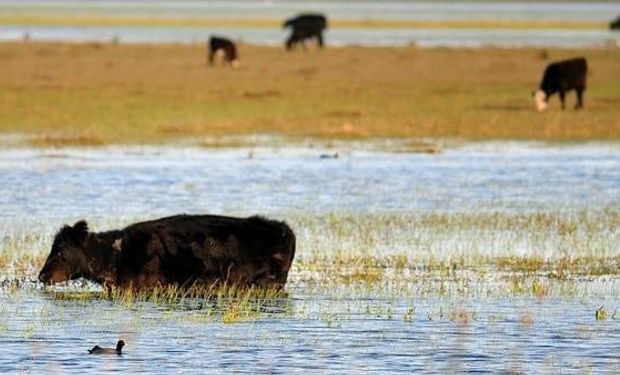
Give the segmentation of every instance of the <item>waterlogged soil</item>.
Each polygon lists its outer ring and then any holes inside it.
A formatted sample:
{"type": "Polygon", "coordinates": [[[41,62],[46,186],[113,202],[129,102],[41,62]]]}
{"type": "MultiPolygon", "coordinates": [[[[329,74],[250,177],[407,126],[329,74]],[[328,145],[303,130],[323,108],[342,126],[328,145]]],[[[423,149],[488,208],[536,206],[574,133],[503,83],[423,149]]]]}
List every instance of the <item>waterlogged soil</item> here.
{"type": "MultiPolygon", "coordinates": [[[[234,300],[179,299],[164,301],[106,300],[93,285],[77,283],[47,289],[35,282],[36,264],[21,271],[19,278],[3,272],[0,293],[0,373],[77,373],[94,372],[153,373],[429,373],[486,372],[615,373],[620,367],[617,345],[620,335],[617,313],[620,287],[617,271],[563,275],[544,269],[494,269],[475,265],[487,248],[490,256],[523,254],[560,257],[573,247],[581,255],[613,257],[620,255],[615,213],[620,206],[620,147],[613,144],[595,144],[552,146],[533,143],[484,143],[447,148],[435,153],[388,152],[368,146],[207,148],[192,146],[173,146],[36,149],[9,146],[0,150],[0,255],[12,259],[49,250],[52,234],[64,223],[86,218],[94,230],[105,230],[133,222],[181,212],[247,215],[258,213],[289,221],[298,234],[299,263],[292,268],[286,295],[271,301],[251,299],[240,305],[234,300]],[[448,219],[486,213],[490,215],[532,215],[569,218],[567,228],[541,226],[538,238],[515,224],[514,230],[489,225],[489,231],[460,230],[444,218],[419,232],[386,218],[436,214],[448,219]],[[460,236],[480,255],[464,265],[450,254],[460,236]],[[85,351],[95,345],[113,347],[121,337],[127,344],[123,356],[92,356],[85,351]],[[400,253],[410,260],[401,266],[380,262],[400,253]],[[421,251],[428,251],[418,265],[414,257],[421,251]],[[582,212],[587,231],[579,226],[582,212]],[[348,259],[356,262],[335,269],[348,259]],[[439,265],[429,266],[434,257],[439,265]]],[[[4,262],[2,267],[15,273],[16,265],[4,262]]]]}

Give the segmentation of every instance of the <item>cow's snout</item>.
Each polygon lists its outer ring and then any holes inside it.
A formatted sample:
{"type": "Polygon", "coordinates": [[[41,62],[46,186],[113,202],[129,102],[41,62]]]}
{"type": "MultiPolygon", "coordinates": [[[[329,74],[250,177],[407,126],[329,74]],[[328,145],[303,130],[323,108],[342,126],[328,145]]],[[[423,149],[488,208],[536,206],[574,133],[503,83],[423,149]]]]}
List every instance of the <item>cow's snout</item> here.
{"type": "Polygon", "coordinates": [[[38,276],[38,280],[43,283],[46,284],[49,282],[49,277],[48,273],[43,270],[43,271],[40,272],[38,276]]]}
{"type": "Polygon", "coordinates": [[[45,269],[40,272],[38,278],[42,283],[49,285],[69,280],[71,275],[63,268],[56,268],[58,267],[50,269],[45,269]]]}
{"type": "Polygon", "coordinates": [[[537,90],[533,95],[536,108],[540,112],[544,111],[547,107],[548,105],[546,101],[547,99],[545,92],[541,90],[537,90]]]}

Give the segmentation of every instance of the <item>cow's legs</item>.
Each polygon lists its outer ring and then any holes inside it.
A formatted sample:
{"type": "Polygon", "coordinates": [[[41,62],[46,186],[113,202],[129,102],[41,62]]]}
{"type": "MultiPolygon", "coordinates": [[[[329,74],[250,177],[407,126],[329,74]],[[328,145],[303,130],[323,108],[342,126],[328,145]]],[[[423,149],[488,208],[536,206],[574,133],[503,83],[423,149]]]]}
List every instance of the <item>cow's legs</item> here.
{"type": "Polygon", "coordinates": [[[225,52],[224,55],[225,60],[229,65],[231,64],[233,60],[233,56],[231,48],[226,48],[224,52],[225,52]]]}
{"type": "Polygon", "coordinates": [[[577,97],[577,101],[575,107],[576,110],[583,108],[583,94],[584,88],[581,87],[576,89],[577,97]]]}
{"type": "Polygon", "coordinates": [[[322,32],[320,32],[319,34],[318,32],[317,38],[318,42],[318,46],[323,49],[324,43],[322,32]]]}
{"type": "Polygon", "coordinates": [[[561,103],[561,109],[564,110],[565,108],[565,92],[562,90],[559,91],[559,96],[561,103]]]}
{"type": "Polygon", "coordinates": [[[296,41],[295,35],[293,32],[287,40],[285,45],[287,50],[291,50],[295,41],[296,41]]]}

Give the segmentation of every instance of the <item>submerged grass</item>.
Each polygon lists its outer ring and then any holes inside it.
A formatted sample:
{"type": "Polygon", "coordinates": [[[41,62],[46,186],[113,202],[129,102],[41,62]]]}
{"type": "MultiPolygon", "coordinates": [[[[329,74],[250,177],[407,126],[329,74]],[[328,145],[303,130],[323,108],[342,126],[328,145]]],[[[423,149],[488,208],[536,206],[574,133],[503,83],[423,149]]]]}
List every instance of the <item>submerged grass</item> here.
{"type": "MultiPolygon", "coordinates": [[[[575,140],[617,140],[620,136],[620,66],[617,62],[617,49],[500,49],[496,48],[466,49],[371,48],[355,47],[288,53],[281,48],[240,45],[242,67],[238,70],[206,66],[205,45],[132,45],[99,43],[73,44],[24,42],[26,43],[0,43],[0,132],[30,134],[33,145],[93,145],[113,143],[163,142],[178,138],[269,133],[297,137],[319,137],[327,139],[354,139],[376,137],[392,137],[410,139],[430,138],[575,140]],[[587,56],[591,70],[584,111],[560,111],[557,98],[553,98],[550,111],[541,114],[535,111],[529,93],[538,86],[545,65],[551,61],[576,55],[587,56]]],[[[573,97],[569,94],[568,105],[572,106],[573,97]]]]}
{"type": "MultiPolygon", "coordinates": [[[[196,286],[189,288],[164,287],[146,293],[128,290],[114,290],[111,299],[128,307],[141,303],[153,303],[163,306],[191,306],[194,300],[208,305],[214,300],[228,302],[211,310],[213,315],[230,322],[237,320],[251,320],[257,309],[262,311],[265,303],[288,299],[289,295],[356,296],[378,298],[394,298],[400,296],[451,296],[468,297],[525,295],[543,298],[551,296],[596,293],[602,289],[606,294],[620,282],[620,213],[616,210],[564,213],[531,213],[511,214],[494,212],[410,215],[404,214],[366,215],[349,215],[343,214],[314,217],[296,217],[289,220],[298,235],[298,250],[285,292],[244,289],[224,285],[196,286]]],[[[32,285],[49,249],[51,239],[14,230],[15,234],[4,236],[0,243],[0,260],[3,273],[2,289],[8,292],[32,285]]],[[[108,298],[102,291],[82,283],[52,294],[54,299],[86,300],[108,298]]]]}
{"type": "Polygon", "coordinates": [[[260,318],[264,318],[274,314],[281,316],[286,315],[290,308],[287,294],[284,290],[250,288],[231,285],[194,286],[187,288],[172,286],[159,287],[151,290],[114,289],[111,294],[96,287],[77,286],[69,284],[62,288],[47,288],[44,293],[54,301],[80,302],[84,301],[103,300],[110,301],[116,305],[132,310],[141,309],[145,306],[155,306],[157,310],[165,312],[184,311],[190,314],[188,318],[193,321],[210,320],[220,321],[227,324],[252,321],[260,318]]]}

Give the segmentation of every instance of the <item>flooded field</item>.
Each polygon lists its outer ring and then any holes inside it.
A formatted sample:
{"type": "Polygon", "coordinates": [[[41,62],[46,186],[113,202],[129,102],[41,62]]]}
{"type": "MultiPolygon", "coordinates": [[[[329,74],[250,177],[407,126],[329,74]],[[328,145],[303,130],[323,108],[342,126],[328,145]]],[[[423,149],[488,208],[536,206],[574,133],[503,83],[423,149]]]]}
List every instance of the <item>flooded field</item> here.
{"type": "MultiPolygon", "coordinates": [[[[490,46],[515,47],[529,46],[534,47],[552,47],[571,48],[600,47],[614,44],[616,40],[612,32],[604,29],[596,30],[517,30],[495,29],[437,29],[433,28],[405,29],[388,29],[377,28],[365,30],[358,28],[340,28],[326,31],[326,38],[332,46],[360,45],[371,46],[405,46],[414,45],[422,47],[468,47],[472,48],[490,46]]],[[[235,27],[187,27],[183,28],[161,27],[133,27],[127,26],[115,28],[91,26],[78,27],[66,26],[0,26],[0,39],[5,41],[20,40],[26,35],[33,40],[40,41],[98,42],[120,41],[131,43],[203,43],[209,34],[228,35],[248,43],[263,45],[281,45],[287,36],[283,30],[266,28],[262,29],[235,27]]]]}
{"type": "Polygon", "coordinates": [[[618,10],[618,3],[614,1],[569,2],[545,1],[540,2],[505,0],[475,1],[459,1],[386,0],[379,3],[371,1],[306,0],[258,1],[246,0],[224,1],[179,1],[175,2],[130,0],[105,0],[94,2],[76,2],[69,0],[5,0],[2,4],[3,10],[14,13],[47,12],[58,14],[69,14],[90,15],[94,14],[181,17],[204,17],[205,15],[222,18],[262,18],[266,19],[286,17],[292,13],[321,9],[336,18],[359,19],[385,18],[390,19],[470,19],[474,15],[482,19],[490,19],[494,18],[528,20],[536,19],[587,20],[607,21],[610,13],[618,10]]]}
{"type": "Polygon", "coordinates": [[[311,141],[272,147],[257,140],[239,147],[203,147],[192,144],[172,146],[116,146],[93,148],[25,148],[8,145],[0,150],[0,266],[2,271],[0,294],[0,372],[24,373],[145,372],[172,373],[402,373],[511,372],[586,373],[617,372],[620,366],[616,345],[620,339],[617,315],[620,280],[620,148],[615,144],[548,145],[537,143],[490,143],[434,146],[417,153],[397,141],[317,143],[311,141]],[[59,226],[86,218],[94,232],[178,212],[241,215],[261,214],[286,220],[297,233],[298,251],[285,294],[267,298],[250,294],[192,297],[182,294],[104,298],[100,287],[80,282],[45,289],[34,280],[59,226]],[[112,346],[121,338],[128,342],[123,357],[93,357],[85,351],[95,345],[112,346]]]}
{"type": "Polygon", "coordinates": [[[584,47],[613,45],[619,38],[607,29],[607,24],[620,10],[617,2],[575,2],[559,4],[555,2],[497,1],[475,2],[382,1],[380,4],[368,1],[297,1],[167,2],[119,1],[75,2],[61,1],[6,1],[0,4],[0,11],[6,23],[0,22],[0,40],[19,40],[26,37],[33,40],[50,41],[118,41],[134,43],[160,43],[165,42],[202,43],[209,34],[222,34],[251,43],[265,45],[280,45],[286,37],[286,31],[280,28],[281,20],[301,12],[323,12],[332,20],[344,20],[360,24],[377,21],[413,21],[423,23],[415,27],[343,27],[338,25],[329,29],[326,37],[329,45],[403,46],[413,44],[424,47],[450,46],[455,47],[511,46],[584,47]],[[98,18],[110,19],[126,17],[147,23],[143,25],[124,25],[120,22],[114,26],[83,23],[83,20],[98,18]],[[207,22],[199,27],[191,26],[197,19],[238,21],[239,25],[220,27],[207,22]],[[188,24],[183,27],[164,27],[148,23],[147,19],[156,19],[164,23],[168,20],[185,20],[188,24]],[[450,22],[475,21],[467,27],[452,27],[450,22]],[[488,20],[505,26],[500,28],[483,27],[488,20]],[[259,22],[257,26],[243,27],[249,21],[259,22]],[[515,27],[517,23],[538,25],[531,27],[515,27]],[[424,22],[434,23],[437,27],[425,28],[424,22]],[[273,25],[265,26],[263,21],[273,21],[273,25]],[[483,21],[481,28],[475,25],[476,21],[483,21]],[[77,26],[74,20],[81,20],[77,26]]]}
{"type": "Polygon", "coordinates": [[[619,184],[620,150],[613,144],[606,145],[545,147],[543,143],[492,143],[459,146],[442,151],[432,144],[411,146],[387,141],[364,145],[336,145],[324,149],[320,144],[295,147],[212,148],[195,146],[181,147],[134,147],[0,149],[0,171],[6,188],[0,199],[3,209],[0,217],[14,218],[84,216],[143,217],[145,207],[149,207],[149,216],[179,211],[249,214],[255,213],[318,214],[347,212],[365,214],[496,210],[519,212],[588,209],[620,206],[619,184]],[[406,152],[408,147],[422,147],[419,152],[406,152]],[[390,148],[403,152],[380,151],[390,148]],[[373,146],[377,151],[366,151],[373,146]]]}

